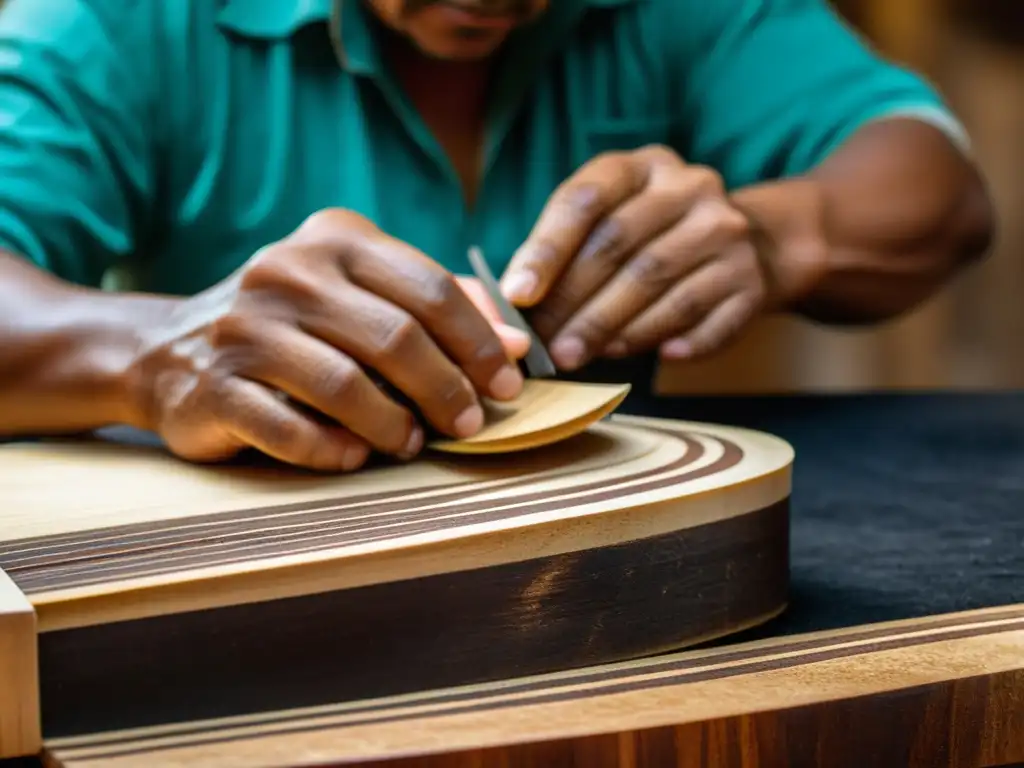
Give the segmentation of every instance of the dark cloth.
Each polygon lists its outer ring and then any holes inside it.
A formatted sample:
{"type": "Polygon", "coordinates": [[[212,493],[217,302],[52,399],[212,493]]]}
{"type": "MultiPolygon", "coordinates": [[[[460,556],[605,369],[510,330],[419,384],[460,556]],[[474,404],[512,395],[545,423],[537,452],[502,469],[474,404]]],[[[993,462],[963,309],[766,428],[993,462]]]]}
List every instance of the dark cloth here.
{"type": "Polygon", "coordinates": [[[737,639],[804,632],[1024,602],[1024,393],[917,393],[751,397],[686,397],[658,399],[642,392],[628,400],[621,412],[741,426],[770,432],[790,442],[796,451],[792,505],[792,575],[790,607],[782,617],[737,639]]]}

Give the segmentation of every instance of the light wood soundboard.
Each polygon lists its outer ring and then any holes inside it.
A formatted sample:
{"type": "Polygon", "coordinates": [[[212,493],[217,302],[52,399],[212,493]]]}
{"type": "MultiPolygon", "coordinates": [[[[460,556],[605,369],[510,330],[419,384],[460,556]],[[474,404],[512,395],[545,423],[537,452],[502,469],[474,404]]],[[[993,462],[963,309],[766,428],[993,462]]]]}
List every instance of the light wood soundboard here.
{"type": "Polygon", "coordinates": [[[772,435],[712,425],[615,416],[555,445],[506,455],[432,454],[408,465],[380,464],[354,475],[334,477],[300,472],[273,464],[202,467],[179,462],[159,448],[94,441],[23,444],[0,448],[0,566],[7,576],[0,584],[0,748],[5,756],[33,753],[46,741],[116,731],[319,706],[558,672],[679,649],[761,623],[785,609],[788,583],[788,509],[793,451],[772,435]]]}

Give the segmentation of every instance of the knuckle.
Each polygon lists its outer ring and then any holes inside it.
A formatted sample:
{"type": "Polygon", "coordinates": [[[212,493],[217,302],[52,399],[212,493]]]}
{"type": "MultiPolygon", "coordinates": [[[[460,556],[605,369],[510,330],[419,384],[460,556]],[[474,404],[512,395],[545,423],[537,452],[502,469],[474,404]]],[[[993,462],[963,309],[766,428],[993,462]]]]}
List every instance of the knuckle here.
{"type": "Polygon", "coordinates": [[[256,323],[248,316],[238,312],[228,312],[210,321],[206,335],[211,346],[215,349],[221,349],[255,345],[260,337],[256,323]]]}
{"type": "Polygon", "coordinates": [[[559,283],[553,288],[549,297],[539,314],[549,322],[553,321],[564,320],[568,314],[573,312],[584,304],[588,297],[588,292],[580,280],[570,280],[559,283]]]}
{"type": "Polygon", "coordinates": [[[314,438],[315,430],[305,429],[300,417],[295,418],[276,418],[268,420],[266,439],[268,443],[281,453],[289,457],[290,461],[298,465],[310,466],[315,464],[319,450],[318,441],[314,438]]]}
{"type": "Polygon", "coordinates": [[[716,219],[716,223],[719,230],[728,235],[733,239],[746,239],[751,234],[751,226],[749,220],[744,214],[732,207],[727,205],[720,205],[716,219]]]}
{"type": "Polygon", "coordinates": [[[613,149],[600,152],[594,159],[591,166],[602,169],[606,166],[616,167],[629,160],[631,153],[624,150],[613,149]]]}
{"type": "Polygon", "coordinates": [[[375,346],[378,355],[382,360],[399,362],[410,357],[410,352],[422,343],[425,337],[425,333],[422,327],[411,315],[399,310],[395,312],[388,322],[384,323],[378,332],[375,346]]]}
{"type": "Polygon", "coordinates": [[[290,249],[281,243],[277,243],[263,248],[251,257],[241,271],[240,280],[240,287],[245,290],[256,290],[275,285],[289,272],[289,263],[288,254],[290,249]]]}
{"type": "Polygon", "coordinates": [[[367,239],[379,231],[370,220],[353,211],[337,208],[327,208],[315,212],[305,219],[282,243],[290,247],[290,256],[294,258],[294,249],[311,249],[317,251],[311,255],[319,262],[324,262],[325,250],[329,251],[335,262],[345,266],[354,259],[364,254],[365,249],[360,247],[367,239]]]}
{"type": "Polygon", "coordinates": [[[691,166],[689,170],[693,183],[697,188],[705,193],[719,196],[725,194],[725,187],[724,182],[720,174],[710,167],[702,165],[691,166]]]}
{"type": "Polygon", "coordinates": [[[674,283],[677,278],[677,269],[676,260],[670,252],[659,249],[649,249],[644,250],[626,264],[625,268],[631,280],[646,288],[662,289],[674,283]]]}
{"type": "Polygon", "coordinates": [[[619,330],[599,316],[593,315],[582,315],[574,323],[572,335],[580,337],[591,343],[603,340],[609,340],[619,330]]]}
{"type": "Polygon", "coordinates": [[[451,413],[461,412],[470,402],[470,388],[461,376],[446,376],[439,381],[436,393],[436,401],[442,410],[451,413]]]}
{"type": "Polygon", "coordinates": [[[684,219],[691,203],[691,196],[688,186],[677,179],[672,179],[662,183],[652,185],[645,193],[646,208],[650,215],[657,219],[667,219],[677,223],[684,219]]]}
{"type": "Polygon", "coordinates": [[[552,266],[557,264],[559,249],[555,238],[547,235],[542,235],[535,238],[533,245],[523,255],[523,266],[537,272],[546,273],[552,266]]]}
{"type": "Polygon", "coordinates": [[[445,321],[452,318],[453,314],[459,303],[460,295],[462,290],[459,286],[453,275],[441,270],[429,270],[422,280],[419,297],[426,317],[433,322],[445,321]]]}
{"type": "Polygon", "coordinates": [[[340,233],[365,230],[372,225],[366,218],[350,210],[339,208],[324,208],[316,211],[308,216],[294,232],[300,237],[327,237],[334,239],[340,233]]]}
{"type": "Polygon", "coordinates": [[[312,446],[309,441],[304,440],[305,432],[300,426],[299,418],[281,418],[271,417],[266,420],[266,431],[265,438],[271,444],[285,450],[294,457],[306,458],[310,455],[312,446]]]}
{"type": "Polygon", "coordinates": [[[678,177],[654,184],[646,191],[645,196],[648,208],[658,211],[674,211],[683,212],[683,207],[690,199],[686,185],[680,182],[678,177]]]}
{"type": "Polygon", "coordinates": [[[580,255],[580,259],[588,259],[599,258],[603,260],[614,260],[623,256],[627,251],[631,242],[630,228],[618,215],[613,215],[601,222],[595,230],[580,255]]]}
{"type": "Polygon", "coordinates": [[[508,364],[508,359],[500,337],[495,333],[490,333],[476,346],[474,356],[477,366],[482,364],[487,372],[494,372],[508,364]]]}
{"type": "Polygon", "coordinates": [[[652,143],[643,147],[641,151],[646,160],[653,165],[661,165],[678,164],[680,161],[678,154],[668,146],[661,143],[652,143]]]}
{"type": "Polygon", "coordinates": [[[204,388],[218,390],[224,386],[226,377],[239,374],[246,375],[263,371],[272,363],[260,330],[261,323],[257,318],[238,313],[229,313],[213,320],[207,327],[205,337],[208,353],[196,355],[194,350],[185,353],[189,358],[194,369],[203,372],[205,378],[201,383],[204,388]]]}
{"type": "Polygon", "coordinates": [[[296,301],[306,300],[320,294],[322,278],[317,275],[315,269],[308,268],[309,256],[303,249],[275,246],[263,250],[246,265],[241,274],[239,284],[240,293],[264,297],[270,295],[296,301]]]}
{"type": "Polygon", "coordinates": [[[602,209],[606,193],[603,186],[596,182],[588,181],[567,186],[559,193],[559,205],[570,217],[585,217],[602,209]]]}
{"type": "Polygon", "coordinates": [[[341,363],[321,369],[312,374],[313,385],[317,393],[327,402],[345,403],[353,399],[357,393],[359,382],[362,372],[352,363],[341,363]]]}

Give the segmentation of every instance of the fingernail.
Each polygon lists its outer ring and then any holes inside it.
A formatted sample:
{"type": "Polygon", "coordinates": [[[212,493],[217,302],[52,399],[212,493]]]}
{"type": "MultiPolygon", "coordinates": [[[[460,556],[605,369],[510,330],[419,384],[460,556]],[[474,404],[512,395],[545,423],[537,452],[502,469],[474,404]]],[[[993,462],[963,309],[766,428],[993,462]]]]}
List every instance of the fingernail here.
{"type": "Polygon", "coordinates": [[[501,332],[505,337],[508,340],[514,343],[524,344],[528,345],[531,341],[529,334],[513,326],[503,324],[501,327],[501,332]]]}
{"type": "Polygon", "coordinates": [[[424,442],[424,435],[422,430],[419,426],[415,426],[410,433],[409,437],[399,456],[404,459],[408,459],[413,457],[418,454],[422,447],[424,442]]]}
{"type": "Polygon", "coordinates": [[[556,364],[563,369],[571,370],[577,368],[583,363],[587,351],[585,345],[580,339],[573,337],[566,337],[555,341],[551,346],[550,353],[556,364]]]}
{"type": "Polygon", "coordinates": [[[621,341],[615,341],[608,345],[605,350],[605,355],[609,357],[624,357],[628,352],[628,348],[625,342],[621,341]]]}
{"type": "Polygon", "coordinates": [[[503,282],[503,288],[510,301],[515,302],[527,302],[531,301],[536,290],[538,284],[536,276],[532,272],[526,271],[510,274],[503,282]]]}
{"type": "Polygon", "coordinates": [[[690,356],[692,349],[690,344],[683,339],[674,339],[664,343],[661,347],[661,353],[663,357],[675,359],[680,359],[690,356]]]}
{"type": "Polygon", "coordinates": [[[342,466],[345,471],[351,471],[360,467],[366,460],[368,456],[368,447],[361,445],[350,445],[344,451],[342,458],[342,466]]]}
{"type": "Polygon", "coordinates": [[[464,438],[469,437],[475,434],[482,428],[484,420],[484,414],[482,408],[478,405],[474,405],[464,411],[456,418],[453,426],[457,435],[464,438]]]}
{"type": "Polygon", "coordinates": [[[523,383],[523,378],[518,368],[508,365],[502,368],[489,382],[489,389],[493,397],[500,399],[511,399],[515,397],[520,393],[523,383]]]}

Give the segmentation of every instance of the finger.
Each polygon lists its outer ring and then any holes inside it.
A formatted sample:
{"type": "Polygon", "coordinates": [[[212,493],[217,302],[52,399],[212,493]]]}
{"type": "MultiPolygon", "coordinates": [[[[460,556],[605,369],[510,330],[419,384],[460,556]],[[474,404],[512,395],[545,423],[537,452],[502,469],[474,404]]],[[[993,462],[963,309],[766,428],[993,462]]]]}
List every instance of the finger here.
{"type": "Polygon", "coordinates": [[[529,335],[518,329],[509,325],[505,324],[497,308],[481,282],[477,278],[456,277],[457,282],[484,317],[492,324],[504,347],[506,355],[510,358],[517,360],[523,358],[529,350],[531,339],[529,335]]]}
{"type": "Polygon", "coordinates": [[[444,434],[459,438],[469,437],[483,427],[484,415],[478,396],[463,370],[445,355],[425,328],[409,312],[377,295],[350,283],[342,282],[323,290],[331,305],[344,308],[343,325],[332,318],[303,318],[304,328],[320,337],[365,367],[372,369],[411,400],[429,423],[444,434]]]}
{"type": "Polygon", "coordinates": [[[497,307],[490,297],[481,281],[476,278],[461,276],[456,276],[455,279],[457,284],[464,292],[477,309],[492,325],[496,327],[505,324],[497,307]]]}
{"type": "Polygon", "coordinates": [[[542,302],[530,313],[534,328],[542,338],[553,338],[569,319],[610,280],[631,257],[683,219],[702,196],[718,194],[720,185],[713,173],[680,165],[654,171],[647,189],[628,199],[598,224],[577,255],[542,302]]]}
{"type": "Polygon", "coordinates": [[[674,337],[681,337],[698,324],[721,303],[729,299],[738,289],[729,279],[729,268],[720,261],[713,261],[702,267],[665,294],[661,299],[631,321],[619,333],[613,343],[612,354],[623,355],[641,354],[655,349],[662,343],[674,337]]]}
{"type": "Polygon", "coordinates": [[[303,415],[261,384],[241,378],[230,378],[219,390],[214,412],[226,431],[236,439],[282,462],[306,468],[327,471],[352,471],[363,465],[369,456],[369,445],[344,428],[317,424],[313,419],[303,415]]]}
{"type": "MultiPolygon", "coordinates": [[[[415,249],[394,238],[380,233],[362,237],[348,244],[343,263],[345,273],[353,283],[383,301],[369,302],[365,296],[361,305],[365,311],[372,303],[390,319],[383,320],[387,335],[403,328],[414,336],[409,343],[418,348],[423,345],[419,331],[403,326],[393,326],[399,316],[384,310],[384,303],[388,303],[415,320],[418,327],[425,330],[435,348],[439,347],[464,373],[475,391],[499,400],[513,399],[522,391],[523,379],[518,367],[510,360],[501,338],[493,326],[458,283],[453,275],[415,249]]],[[[422,378],[443,370],[436,353],[421,351],[424,362],[430,361],[430,367],[416,372],[422,378]]],[[[363,322],[376,322],[372,313],[361,317],[363,322]]],[[[397,376],[400,363],[389,361],[392,370],[397,376]]],[[[446,372],[443,382],[452,383],[451,374],[446,372]]],[[[434,414],[441,415],[435,405],[434,414]]]]}
{"type": "Polygon", "coordinates": [[[702,321],[683,336],[669,340],[660,346],[660,355],[667,360],[693,359],[719,351],[737,339],[741,331],[749,324],[756,314],[759,306],[757,299],[747,292],[731,296],[708,313],[702,321]]]}
{"type": "Polygon", "coordinates": [[[378,451],[407,459],[419,453],[424,441],[423,432],[412,412],[387,396],[356,362],[328,344],[284,323],[262,321],[257,328],[252,320],[238,319],[219,324],[216,345],[228,351],[221,362],[234,374],[262,382],[333,419],[378,451]],[[233,361],[230,350],[240,350],[233,361]]]}
{"type": "Polygon", "coordinates": [[[642,190],[646,183],[647,176],[645,168],[633,154],[611,153],[599,157],[585,165],[554,192],[525,241],[513,256],[502,278],[502,288],[508,299],[519,306],[533,306],[544,298],[599,222],[624,201],[642,190]]]}
{"type": "MultiPolygon", "coordinates": [[[[724,199],[711,197],[696,203],[682,221],[639,251],[622,268],[585,306],[569,320],[552,341],[550,347],[552,357],[560,367],[571,369],[580,367],[610,344],[631,321],[647,311],[696,269],[747,236],[747,222],[744,216],[730,207],[724,199]]],[[[721,279],[730,278],[727,272],[721,279]]]]}
{"type": "Polygon", "coordinates": [[[507,325],[503,325],[496,328],[497,333],[508,356],[512,359],[519,360],[525,357],[530,348],[531,342],[531,338],[523,332],[513,327],[507,325]]]}

